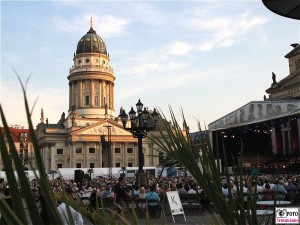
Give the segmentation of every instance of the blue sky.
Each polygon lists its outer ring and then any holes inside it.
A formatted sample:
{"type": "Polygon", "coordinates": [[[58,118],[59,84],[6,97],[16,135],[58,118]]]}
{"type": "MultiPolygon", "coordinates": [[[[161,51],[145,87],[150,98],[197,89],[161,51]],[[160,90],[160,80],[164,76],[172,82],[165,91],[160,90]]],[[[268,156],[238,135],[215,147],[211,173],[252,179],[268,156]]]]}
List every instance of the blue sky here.
{"type": "Polygon", "coordinates": [[[268,10],[261,1],[252,0],[246,1],[218,1],[15,1],[1,1],[1,65],[0,100],[9,124],[20,124],[27,127],[20,85],[14,71],[16,71],[24,82],[31,75],[27,88],[30,106],[38,98],[32,117],[35,126],[39,121],[41,107],[50,123],[57,123],[62,112],[68,113],[68,82],[67,78],[77,44],[80,39],[89,29],[90,17],[93,17],[94,28],[106,44],[115,74],[115,110],[117,115],[121,106],[129,111],[131,106],[135,106],[139,98],[149,108],[158,108],[168,116],[170,105],[179,119],[181,107],[192,131],[197,131],[197,119],[203,127],[253,100],[262,100],[266,90],[272,84],[272,71],[277,75],[277,82],[288,75],[288,61],[284,57],[292,48],[290,44],[300,42],[300,25],[299,21],[279,16],[268,10]]]}

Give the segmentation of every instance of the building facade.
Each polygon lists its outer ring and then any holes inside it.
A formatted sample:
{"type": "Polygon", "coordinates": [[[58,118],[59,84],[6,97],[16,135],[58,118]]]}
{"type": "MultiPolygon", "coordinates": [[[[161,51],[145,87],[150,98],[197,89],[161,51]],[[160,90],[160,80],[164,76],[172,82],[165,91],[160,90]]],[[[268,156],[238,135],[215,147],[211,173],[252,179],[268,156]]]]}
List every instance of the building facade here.
{"type": "MultiPolygon", "coordinates": [[[[110,58],[104,42],[94,29],[91,20],[90,29],[79,41],[73,59],[73,64],[69,71],[68,79],[69,83],[69,95],[68,114],[62,113],[61,117],[57,123],[49,123],[48,118],[45,118],[43,109],[42,108],[40,122],[37,126],[36,130],[39,146],[45,165],[47,171],[55,170],[58,168],[85,168],[112,167],[133,167],[138,166],[138,152],[137,139],[133,137],[131,133],[123,128],[121,120],[118,115],[115,118],[114,97],[114,83],[116,78],[112,67],[110,64],[110,58]]],[[[159,165],[158,152],[154,148],[153,144],[147,138],[143,140],[143,151],[145,158],[145,166],[155,166],[159,165]]]]}
{"type": "Polygon", "coordinates": [[[273,82],[271,85],[271,87],[266,90],[266,93],[270,95],[268,100],[275,100],[296,99],[300,99],[300,45],[298,44],[292,44],[293,49],[284,57],[288,59],[289,67],[289,75],[287,76],[283,79],[278,82],[276,80],[276,76],[273,72],[272,76],[273,82]]]}
{"type": "MultiPolygon", "coordinates": [[[[36,165],[35,160],[32,141],[31,140],[29,132],[29,129],[25,129],[19,125],[11,125],[9,128],[16,150],[17,151],[22,163],[24,170],[30,170],[34,169],[36,165]]],[[[10,150],[8,142],[4,132],[3,128],[1,128],[1,132],[3,132],[5,140],[10,155],[10,150]]],[[[2,159],[0,154],[0,169],[1,171],[5,170],[2,159]]],[[[11,160],[13,165],[15,163],[11,160]]]]}

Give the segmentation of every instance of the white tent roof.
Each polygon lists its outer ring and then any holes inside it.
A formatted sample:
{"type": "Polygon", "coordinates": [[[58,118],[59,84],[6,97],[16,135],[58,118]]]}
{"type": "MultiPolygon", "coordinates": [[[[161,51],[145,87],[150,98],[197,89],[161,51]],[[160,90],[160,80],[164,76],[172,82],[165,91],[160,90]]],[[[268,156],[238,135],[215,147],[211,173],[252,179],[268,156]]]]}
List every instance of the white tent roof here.
{"type": "Polygon", "coordinates": [[[267,121],[289,116],[296,115],[300,115],[300,102],[299,98],[294,100],[289,100],[267,101],[252,101],[245,105],[232,112],[217,120],[209,124],[208,127],[210,131],[221,130],[241,126],[267,121]]]}

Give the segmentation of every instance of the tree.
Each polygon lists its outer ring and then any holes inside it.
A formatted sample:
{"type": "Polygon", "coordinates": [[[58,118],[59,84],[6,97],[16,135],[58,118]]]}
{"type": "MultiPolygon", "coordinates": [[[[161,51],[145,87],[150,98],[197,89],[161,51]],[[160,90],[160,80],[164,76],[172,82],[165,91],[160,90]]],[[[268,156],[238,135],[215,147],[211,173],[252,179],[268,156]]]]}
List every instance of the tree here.
{"type": "Polygon", "coordinates": [[[94,173],[94,169],[93,168],[89,168],[87,171],[87,172],[89,175],[89,179],[91,180],[92,179],[91,174],[94,173]]]}

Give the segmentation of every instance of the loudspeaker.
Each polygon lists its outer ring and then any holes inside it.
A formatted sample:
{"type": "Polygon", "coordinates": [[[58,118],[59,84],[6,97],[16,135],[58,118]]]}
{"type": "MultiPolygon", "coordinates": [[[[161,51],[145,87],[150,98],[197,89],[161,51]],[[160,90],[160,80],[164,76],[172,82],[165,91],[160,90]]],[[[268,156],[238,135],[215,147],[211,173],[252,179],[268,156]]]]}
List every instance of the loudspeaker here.
{"type": "Polygon", "coordinates": [[[74,179],[75,183],[80,183],[78,182],[82,183],[84,176],[84,171],[80,170],[75,170],[74,173],[74,179]]]}

